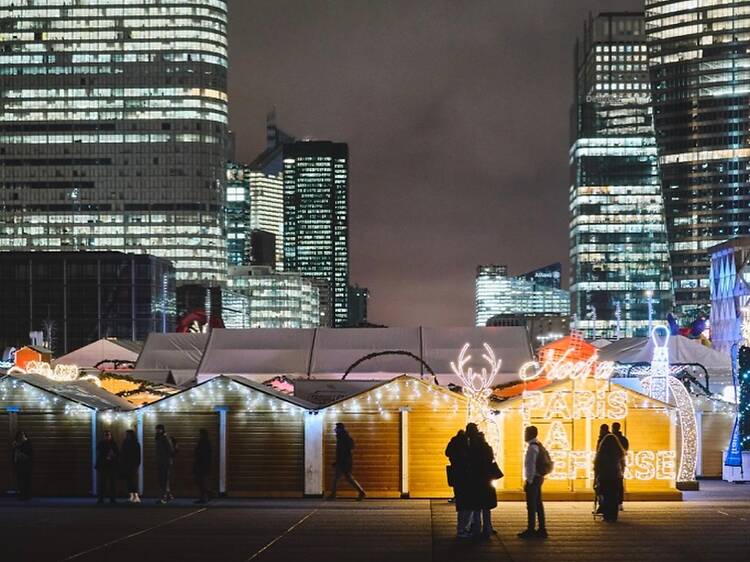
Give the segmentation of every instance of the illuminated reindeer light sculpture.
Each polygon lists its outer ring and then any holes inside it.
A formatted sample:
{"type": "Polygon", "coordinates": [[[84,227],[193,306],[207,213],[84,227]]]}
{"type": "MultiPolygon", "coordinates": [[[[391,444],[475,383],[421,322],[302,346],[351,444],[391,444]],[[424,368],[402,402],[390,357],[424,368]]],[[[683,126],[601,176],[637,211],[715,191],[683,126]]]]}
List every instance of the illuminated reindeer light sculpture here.
{"type": "Polygon", "coordinates": [[[492,393],[492,386],[501,366],[502,361],[498,359],[490,345],[486,343],[482,344],[485,351],[482,356],[489,366],[489,370],[483,366],[479,372],[475,372],[472,367],[465,368],[471,360],[471,355],[467,355],[470,346],[467,342],[460,351],[457,362],[451,362],[451,367],[454,373],[458,376],[462,383],[464,396],[468,399],[467,418],[467,423],[475,423],[485,434],[487,440],[497,455],[502,442],[500,426],[497,419],[489,405],[489,400],[492,393]]]}

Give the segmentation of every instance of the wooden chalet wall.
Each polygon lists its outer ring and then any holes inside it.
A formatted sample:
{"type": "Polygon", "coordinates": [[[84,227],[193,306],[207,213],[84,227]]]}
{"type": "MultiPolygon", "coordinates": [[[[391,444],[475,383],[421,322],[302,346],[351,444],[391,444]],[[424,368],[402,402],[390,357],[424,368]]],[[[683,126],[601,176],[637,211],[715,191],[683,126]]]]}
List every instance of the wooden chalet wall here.
{"type": "MultiPolygon", "coordinates": [[[[447,463],[444,450],[451,437],[466,424],[466,401],[459,395],[411,377],[400,377],[388,383],[344,400],[325,409],[324,434],[324,491],[330,494],[335,456],[335,423],[344,423],[355,442],[353,474],[371,497],[452,497],[452,491],[447,485],[445,467],[447,463]]],[[[356,495],[345,479],[340,480],[338,494],[345,497],[356,495]]]]}
{"type": "Polygon", "coordinates": [[[302,496],[304,488],[304,410],[279,398],[226,378],[220,377],[142,408],[144,431],[144,491],[146,495],[157,495],[155,451],[155,425],[164,424],[168,434],[177,440],[179,450],[172,469],[171,488],[174,496],[196,496],[197,490],[192,472],[195,446],[200,428],[208,430],[214,458],[209,480],[211,489],[220,492],[220,428],[222,416],[226,418],[226,495],[231,496],[302,496]]]}
{"type": "MultiPolygon", "coordinates": [[[[565,400],[570,411],[574,408],[573,404],[574,382],[568,381],[552,384],[541,391],[545,398],[545,406],[533,409],[530,423],[539,429],[539,439],[547,447],[556,463],[555,472],[545,480],[544,491],[549,499],[582,499],[592,496],[593,478],[582,468],[575,471],[575,478],[564,477],[573,470],[562,457],[556,459],[556,445],[550,442],[550,429],[554,420],[562,423],[570,445],[570,450],[595,452],[600,425],[605,423],[610,426],[617,421],[621,422],[623,432],[629,440],[631,452],[650,450],[657,451],[675,450],[675,433],[673,423],[673,409],[667,405],[606,381],[588,380],[576,382],[575,391],[603,392],[604,401],[611,391],[624,392],[627,397],[627,415],[623,420],[606,416],[612,411],[603,410],[603,416],[587,420],[543,415],[543,411],[549,406],[551,396],[555,394],[565,400]]],[[[500,496],[506,499],[521,499],[523,486],[522,464],[525,447],[523,440],[524,422],[522,411],[523,398],[510,400],[499,406],[504,444],[496,458],[506,476],[498,482],[500,496]]],[[[677,496],[674,480],[653,479],[643,480],[628,478],[625,485],[627,494],[639,493],[642,499],[654,498],[671,499],[673,495],[677,496]]],[[[674,465],[676,471],[678,454],[674,465]]]]}
{"type": "Polygon", "coordinates": [[[89,495],[92,489],[91,434],[93,409],[12,378],[0,380],[0,411],[5,412],[0,418],[0,426],[3,435],[10,437],[2,447],[2,459],[0,463],[0,494],[16,489],[16,484],[12,469],[11,444],[18,430],[24,430],[31,441],[34,454],[31,491],[34,496],[78,496],[89,495]]]}

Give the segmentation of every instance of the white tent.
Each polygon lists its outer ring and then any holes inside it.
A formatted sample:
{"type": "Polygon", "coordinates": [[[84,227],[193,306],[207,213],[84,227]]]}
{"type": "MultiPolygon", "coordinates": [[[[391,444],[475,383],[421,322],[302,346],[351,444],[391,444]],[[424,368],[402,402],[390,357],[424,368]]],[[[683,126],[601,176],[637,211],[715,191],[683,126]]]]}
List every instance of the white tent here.
{"type": "Polygon", "coordinates": [[[316,330],[312,329],[249,329],[243,330],[213,329],[198,371],[198,382],[219,375],[249,375],[260,382],[279,375],[296,376],[307,375],[310,363],[310,357],[316,330]]]}
{"type": "Polygon", "coordinates": [[[372,354],[379,354],[355,365],[347,378],[353,380],[382,380],[405,374],[422,375],[434,371],[440,383],[458,382],[449,365],[455,360],[464,343],[470,343],[473,367],[477,370],[486,365],[482,358],[484,342],[488,343],[502,362],[501,374],[496,383],[513,380],[521,364],[532,359],[531,347],[525,327],[478,327],[474,328],[405,328],[337,329],[320,328],[313,330],[277,329],[260,329],[238,330],[213,329],[197,374],[198,382],[219,375],[243,375],[258,381],[264,381],[279,375],[295,378],[327,379],[338,380],[358,361],[372,354]],[[379,352],[398,352],[385,354],[379,352]]]}
{"type": "Polygon", "coordinates": [[[436,373],[439,384],[460,384],[458,377],[454,375],[450,363],[456,361],[459,353],[464,344],[469,343],[467,354],[471,356],[471,366],[475,372],[480,371],[482,367],[489,368],[483,357],[486,352],[483,346],[484,342],[490,346],[501,363],[500,371],[494,382],[495,385],[507,383],[518,379],[518,371],[523,364],[534,359],[526,327],[467,327],[445,328],[423,328],[423,357],[436,373]]]}
{"type": "Polygon", "coordinates": [[[112,361],[132,362],[136,362],[142,349],[143,345],[141,342],[112,338],[103,338],[75,350],[54,360],[53,364],[76,365],[81,368],[95,368],[99,363],[107,361],[110,365],[112,361]]]}
{"type": "Polygon", "coordinates": [[[395,374],[420,374],[427,371],[420,362],[420,328],[352,328],[351,329],[319,330],[316,336],[310,367],[310,375],[314,378],[325,378],[328,374],[338,379],[357,361],[369,355],[388,351],[403,352],[413,355],[397,354],[384,354],[365,360],[355,367],[347,378],[354,379],[368,378],[381,373],[391,376],[395,374]]]}
{"type": "MultiPolygon", "coordinates": [[[[671,365],[700,365],[705,369],[709,376],[712,386],[730,384],[732,371],[730,355],[709,348],[697,341],[679,335],[670,337],[668,341],[669,359],[671,365]]],[[[599,351],[599,358],[604,361],[611,361],[626,365],[641,363],[650,363],[653,358],[655,344],[651,338],[641,337],[639,338],[625,338],[612,343],[599,351]]]]}
{"type": "Polygon", "coordinates": [[[208,340],[208,334],[200,333],[151,333],[147,338],[135,368],[141,375],[132,374],[140,377],[144,380],[152,380],[152,382],[163,382],[161,374],[154,380],[143,375],[144,373],[162,373],[168,371],[175,383],[181,385],[185,384],[194,380],[208,340]]]}

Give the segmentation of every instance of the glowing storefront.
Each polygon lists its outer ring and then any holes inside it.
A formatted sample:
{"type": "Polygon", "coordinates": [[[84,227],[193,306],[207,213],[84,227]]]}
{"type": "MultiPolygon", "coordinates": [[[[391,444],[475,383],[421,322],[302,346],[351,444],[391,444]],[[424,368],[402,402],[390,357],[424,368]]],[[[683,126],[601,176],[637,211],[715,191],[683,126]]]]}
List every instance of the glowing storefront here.
{"type": "Polygon", "coordinates": [[[625,475],[626,500],[677,500],[682,497],[675,487],[679,458],[676,443],[675,408],[619,385],[607,379],[588,378],[584,380],[558,380],[540,390],[529,391],[501,405],[498,416],[504,443],[497,456],[506,476],[498,482],[499,495],[506,499],[520,499],[523,493],[522,468],[525,446],[522,435],[526,425],[536,425],[539,429],[539,437],[548,449],[555,464],[554,470],[547,478],[544,490],[546,499],[590,499],[594,483],[593,464],[600,424],[619,422],[630,442],[625,475]]]}

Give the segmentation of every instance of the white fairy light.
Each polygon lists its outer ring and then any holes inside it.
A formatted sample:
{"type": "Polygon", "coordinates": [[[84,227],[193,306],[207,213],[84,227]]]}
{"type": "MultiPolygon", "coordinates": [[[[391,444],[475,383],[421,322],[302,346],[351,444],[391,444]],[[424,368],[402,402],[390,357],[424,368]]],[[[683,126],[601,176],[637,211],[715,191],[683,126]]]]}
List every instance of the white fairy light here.
{"type": "Polygon", "coordinates": [[[501,366],[501,360],[497,359],[493,350],[489,344],[485,343],[483,345],[485,352],[482,356],[491,368],[482,367],[481,372],[475,372],[471,366],[464,370],[472,356],[466,354],[471,344],[466,343],[460,351],[457,362],[451,362],[451,368],[461,381],[464,389],[464,395],[468,398],[467,415],[467,422],[476,424],[487,433],[488,440],[496,454],[500,449],[502,441],[501,430],[493,411],[489,405],[489,400],[492,393],[492,386],[501,366]]]}
{"type": "Polygon", "coordinates": [[[652,340],[654,344],[654,354],[651,366],[651,374],[640,381],[650,397],[667,403],[671,394],[676,405],[681,432],[681,452],[680,465],[678,471],[678,481],[694,481],[697,462],[698,440],[697,422],[694,406],[690,394],[680,380],[670,374],[669,355],[668,349],[669,333],[665,326],[656,326],[652,332],[652,340]]]}

